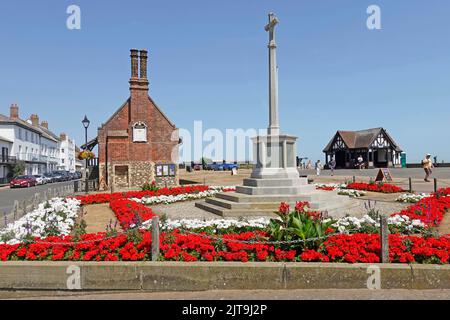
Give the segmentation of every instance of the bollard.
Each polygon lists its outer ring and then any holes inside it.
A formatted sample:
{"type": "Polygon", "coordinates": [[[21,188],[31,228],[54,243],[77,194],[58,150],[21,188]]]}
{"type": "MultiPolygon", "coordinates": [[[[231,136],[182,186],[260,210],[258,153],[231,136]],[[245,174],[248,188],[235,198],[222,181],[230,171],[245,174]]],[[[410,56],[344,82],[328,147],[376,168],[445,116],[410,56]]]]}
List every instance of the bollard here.
{"type": "Polygon", "coordinates": [[[160,251],[159,244],[159,218],[160,217],[156,216],[152,218],[152,240],[151,257],[152,261],[158,261],[160,251]]]}
{"type": "Polygon", "coordinates": [[[438,187],[437,178],[434,178],[434,192],[436,193],[438,189],[438,187]]]}
{"type": "Polygon", "coordinates": [[[388,219],[386,215],[381,215],[380,218],[380,229],[381,249],[381,262],[384,263],[389,263],[389,236],[388,219]]]}
{"type": "Polygon", "coordinates": [[[356,177],[354,175],[353,177],[353,183],[357,182],[356,181],[356,177]]]}
{"type": "Polygon", "coordinates": [[[412,193],[413,192],[412,187],[412,179],[410,176],[409,181],[409,192],[412,193]]]}

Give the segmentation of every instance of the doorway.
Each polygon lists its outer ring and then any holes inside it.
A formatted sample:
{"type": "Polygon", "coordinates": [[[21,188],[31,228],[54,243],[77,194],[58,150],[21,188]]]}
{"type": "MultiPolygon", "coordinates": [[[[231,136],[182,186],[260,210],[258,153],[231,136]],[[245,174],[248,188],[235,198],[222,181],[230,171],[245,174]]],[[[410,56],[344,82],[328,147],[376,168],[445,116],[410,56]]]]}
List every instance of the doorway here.
{"type": "Polygon", "coordinates": [[[341,169],[346,167],[346,155],[345,151],[338,151],[335,153],[336,167],[341,169]]]}

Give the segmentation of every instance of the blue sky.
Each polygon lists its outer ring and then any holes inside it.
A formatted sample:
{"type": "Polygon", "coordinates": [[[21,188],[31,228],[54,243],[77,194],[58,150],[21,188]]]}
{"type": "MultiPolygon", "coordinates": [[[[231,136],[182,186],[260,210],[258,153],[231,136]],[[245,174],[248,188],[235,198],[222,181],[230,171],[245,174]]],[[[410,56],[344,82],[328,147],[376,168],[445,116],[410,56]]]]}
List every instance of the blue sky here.
{"type": "Polygon", "coordinates": [[[267,47],[268,36],[264,29],[269,11],[275,11],[281,21],[277,31],[279,73],[280,119],[282,131],[299,137],[299,155],[323,160],[322,150],[336,130],[355,130],[382,126],[387,129],[407,153],[409,161],[418,161],[428,151],[441,160],[450,161],[450,110],[450,50],[448,17],[450,10],[450,2],[443,0],[418,1],[402,0],[364,0],[220,1],[202,0],[180,1],[154,1],[47,0],[43,1],[2,1],[0,5],[0,89],[0,113],[8,114],[10,103],[19,103],[22,118],[37,112],[42,120],[49,120],[51,129],[57,133],[64,131],[79,142],[85,139],[81,121],[85,113],[91,119],[90,138],[96,134],[96,128],[114,112],[129,96],[129,48],[149,49],[150,95],[179,128],[192,129],[194,120],[202,120],[204,128],[265,128],[268,122],[267,47]],[[66,8],[72,4],[80,5],[82,12],[82,30],[66,29],[66,8]],[[382,30],[369,31],[366,26],[367,7],[372,4],[381,6],[382,30]]]}

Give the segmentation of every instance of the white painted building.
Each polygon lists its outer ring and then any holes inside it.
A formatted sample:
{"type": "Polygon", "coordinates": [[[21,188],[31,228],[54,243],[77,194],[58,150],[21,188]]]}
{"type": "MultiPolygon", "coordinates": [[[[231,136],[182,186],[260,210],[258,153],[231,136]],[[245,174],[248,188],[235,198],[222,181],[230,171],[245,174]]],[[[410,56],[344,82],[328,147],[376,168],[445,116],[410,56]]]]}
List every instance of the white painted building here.
{"type": "MultiPolygon", "coordinates": [[[[39,125],[39,117],[34,114],[27,120],[20,119],[19,114],[19,107],[14,103],[10,108],[10,116],[0,115],[0,136],[9,141],[9,146],[2,146],[2,155],[8,155],[8,160],[10,165],[22,161],[25,165],[25,174],[41,174],[50,171],[56,170],[59,162],[59,141],[58,137],[48,130],[48,123],[44,121],[39,125]]],[[[4,177],[9,176],[7,171],[4,177]]]]}
{"type": "Polygon", "coordinates": [[[0,167],[0,184],[8,183],[7,182],[6,178],[7,180],[9,170],[9,166],[14,160],[10,155],[11,148],[12,150],[13,141],[9,139],[2,136],[0,136],[0,146],[1,150],[0,167]]]}
{"type": "Polygon", "coordinates": [[[60,133],[60,139],[59,149],[60,159],[58,167],[58,170],[63,170],[72,172],[76,172],[76,162],[75,141],[70,139],[65,133],[60,133]]]}

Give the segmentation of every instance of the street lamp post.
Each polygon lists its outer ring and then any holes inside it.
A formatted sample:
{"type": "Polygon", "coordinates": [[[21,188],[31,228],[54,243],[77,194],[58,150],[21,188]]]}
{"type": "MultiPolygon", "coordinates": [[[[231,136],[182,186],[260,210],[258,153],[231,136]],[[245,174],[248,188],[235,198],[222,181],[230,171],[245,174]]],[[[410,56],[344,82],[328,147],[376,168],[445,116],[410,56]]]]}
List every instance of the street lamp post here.
{"type": "MultiPolygon", "coordinates": [[[[90,122],[85,114],[84,120],[83,118],[82,123],[85,129],[85,150],[87,150],[87,131],[90,124],[90,122]]],[[[89,192],[88,187],[88,159],[85,159],[85,192],[86,194],[89,192]]]]}

